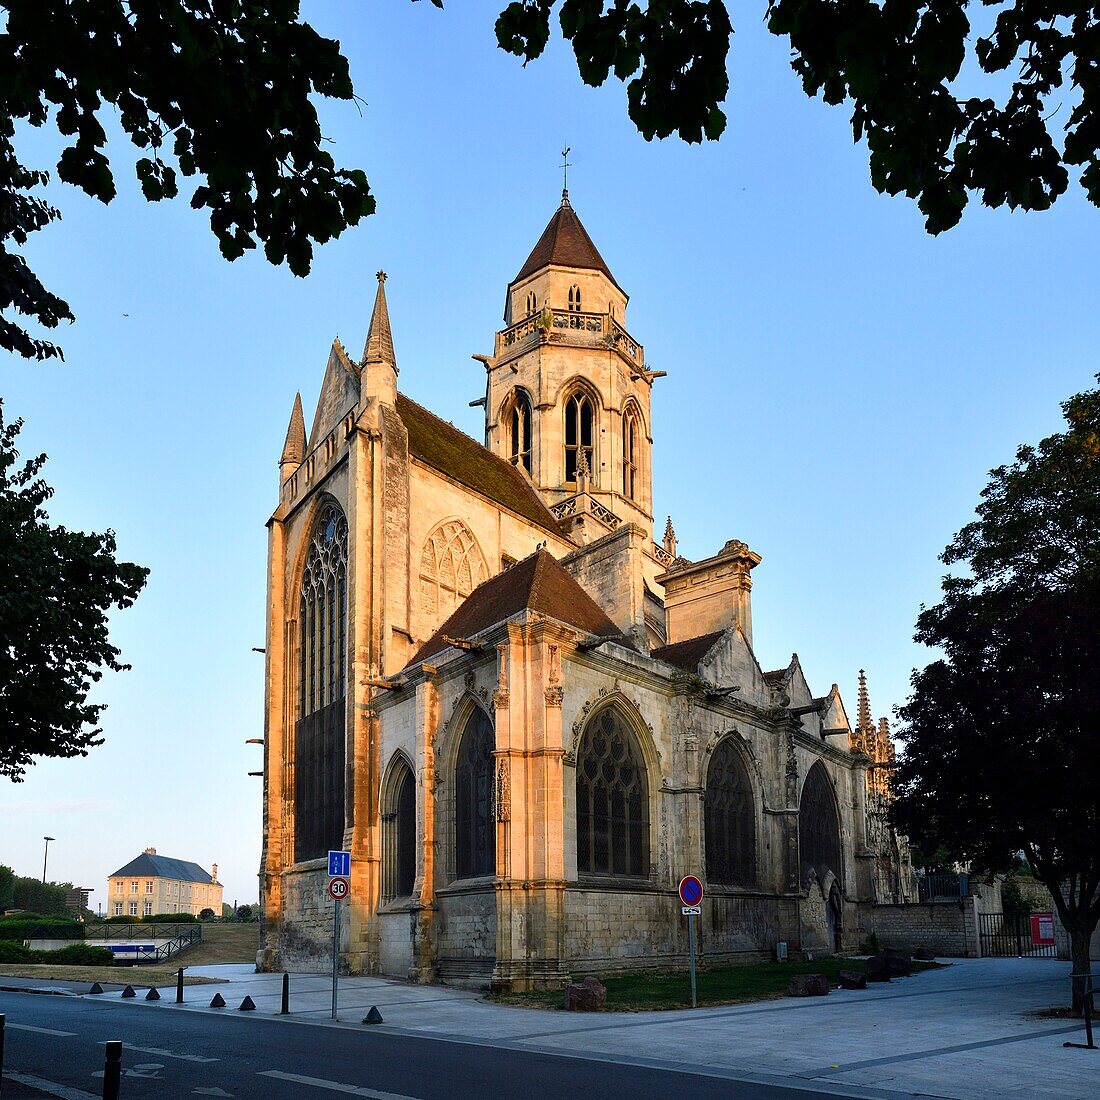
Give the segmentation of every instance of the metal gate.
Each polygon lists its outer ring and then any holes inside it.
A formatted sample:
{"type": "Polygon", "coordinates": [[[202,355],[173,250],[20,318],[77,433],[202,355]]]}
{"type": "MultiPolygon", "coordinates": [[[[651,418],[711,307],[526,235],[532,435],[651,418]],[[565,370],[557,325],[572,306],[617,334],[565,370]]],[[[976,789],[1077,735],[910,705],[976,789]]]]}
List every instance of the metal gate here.
{"type": "Polygon", "coordinates": [[[1050,918],[1049,914],[1003,913],[978,914],[981,956],[1020,957],[1056,957],[1056,945],[1053,941],[1052,927],[1049,935],[1045,918],[1050,918]]]}

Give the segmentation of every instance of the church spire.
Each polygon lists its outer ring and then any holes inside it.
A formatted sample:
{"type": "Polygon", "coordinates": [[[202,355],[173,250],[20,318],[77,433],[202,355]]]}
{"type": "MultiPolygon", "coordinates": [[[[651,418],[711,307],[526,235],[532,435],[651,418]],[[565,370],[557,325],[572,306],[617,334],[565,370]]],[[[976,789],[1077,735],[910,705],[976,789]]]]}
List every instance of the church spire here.
{"type": "Polygon", "coordinates": [[[376,276],[378,281],[378,286],[363,356],[363,364],[385,363],[397,370],[386,296],[384,287],[388,275],[383,271],[379,271],[376,276]]]}
{"type": "Polygon", "coordinates": [[[294,472],[304,459],[307,444],[301,395],[299,391],[295,398],[280,461],[280,473],[282,482],[294,472]]]}
{"type": "Polygon", "coordinates": [[[869,735],[873,735],[875,727],[871,714],[871,710],[865,672],[861,669],[859,673],[858,706],[858,730],[866,741],[869,735]]]}

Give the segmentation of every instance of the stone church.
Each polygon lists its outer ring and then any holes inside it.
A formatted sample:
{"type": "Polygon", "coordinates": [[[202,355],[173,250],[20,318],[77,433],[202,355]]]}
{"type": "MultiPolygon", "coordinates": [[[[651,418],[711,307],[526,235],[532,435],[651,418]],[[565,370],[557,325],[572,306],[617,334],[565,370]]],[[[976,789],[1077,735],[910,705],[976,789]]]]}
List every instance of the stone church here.
{"type": "Polygon", "coordinates": [[[691,872],[706,882],[699,945],[705,963],[769,957],[784,942],[793,956],[857,946],[869,931],[870,905],[883,887],[869,798],[874,761],[846,715],[837,687],[815,696],[795,655],[784,668],[764,670],[754,654],[750,589],[760,556],[736,537],[699,562],[680,557],[670,521],[655,542],[652,496],[652,371],[628,326],[628,298],[565,195],[507,289],[502,326],[486,356],[483,444],[402,394],[382,272],[361,360],[333,343],[309,432],[297,398],[282,451],[278,505],[269,522],[261,968],[314,969],[331,958],[332,903],[326,895],[328,849],[352,852],[351,895],[339,950],[346,970],[521,989],[556,986],[577,974],[686,965],[688,943],[676,883],[691,872]]]}

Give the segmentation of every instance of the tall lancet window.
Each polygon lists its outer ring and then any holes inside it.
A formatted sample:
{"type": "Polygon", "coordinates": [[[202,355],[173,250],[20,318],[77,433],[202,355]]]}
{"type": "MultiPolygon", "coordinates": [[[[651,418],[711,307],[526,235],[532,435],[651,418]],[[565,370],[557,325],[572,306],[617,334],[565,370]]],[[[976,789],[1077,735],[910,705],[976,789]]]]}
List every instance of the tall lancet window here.
{"type": "Polygon", "coordinates": [[[510,417],[510,460],[515,465],[522,466],[529,474],[532,470],[532,410],[530,398],[523,390],[516,390],[512,396],[510,417]]]}
{"type": "Polygon", "coordinates": [[[568,309],[571,311],[580,311],[582,307],[581,302],[581,292],[578,285],[574,284],[568,291],[568,309]]]}
{"type": "Polygon", "coordinates": [[[476,707],[466,724],[459,747],[455,770],[455,872],[457,879],[495,874],[495,828],[492,811],[492,791],[494,771],[493,753],[495,740],[492,724],[484,711],[476,707]]]}
{"type": "Polygon", "coordinates": [[[593,402],[584,391],[577,390],[567,398],[564,411],[565,423],[565,483],[570,484],[576,483],[578,470],[582,456],[589,473],[593,473],[593,435],[594,413],[593,402]]]}
{"type": "Polygon", "coordinates": [[[526,315],[529,316],[535,313],[537,309],[537,301],[535,293],[532,291],[527,294],[526,301],[526,315]]]}
{"type": "Polygon", "coordinates": [[[624,414],[622,424],[623,460],[623,494],[630,499],[635,499],[639,464],[640,436],[640,428],[638,416],[632,408],[624,414]]]}
{"type": "Polygon", "coordinates": [[[299,615],[299,711],[295,734],[295,860],[302,861],[324,855],[330,849],[341,848],[344,828],[344,782],[346,722],[346,629],[348,522],[334,501],[323,506],[311,539],[301,585],[299,615]]]}
{"type": "Polygon", "coordinates": [[[748,772],[732,741],[727,738],[715,749],[708,770],[705,792],[705,841],[707,877],[709,882],[748,887],[755,885],[755,808],[748,772]]]}

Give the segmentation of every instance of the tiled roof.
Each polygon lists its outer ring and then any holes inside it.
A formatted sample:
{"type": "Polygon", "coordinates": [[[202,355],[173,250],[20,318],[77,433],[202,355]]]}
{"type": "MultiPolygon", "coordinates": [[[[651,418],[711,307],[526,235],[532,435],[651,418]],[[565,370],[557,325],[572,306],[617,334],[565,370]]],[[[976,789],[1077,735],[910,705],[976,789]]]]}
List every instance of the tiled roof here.
{"type": "Polygon", "coordinates": [[[560,531],[555,519],[534,488],[517,468],[499,457],[472,438],[402,394],[397,395],[397,410],[408,431],[410,454],[426,464],[537,525],[560,536],[560,531]]]}
{"type": "Polygon", "coordinates": [[[699,664],[710,650],[722,636],[722,630],[651,650],[651,656],[688,672],[695,672],[699,664]]]}
{"type": "Polygon", "coordinates": [[[418,663],[448,648],[443,637],[470,638],[526,609],[539,612],[594,635],[621,639],[621,644],[628,645],[620,630],[579,584],[567,573],[550,553],[541,548],[533,554],[479,585],[412,658],[409,665],[418,663]]]}
{"type": "Polygon", "coordinates": [[[144,853],[107,877],[128,877],[164,878],[188,882],[209,884],[213,882],[211,875],[195,863],[154,854],[144,853]]]}
{"type": "Polygon", "coordinates": [[[562,205],[557,209],[526,261],[513,281],[517,283],[550,264],[561,266],[602,271],[617,287],[617,282],[567,199],[563,199],[562,205]]]}

